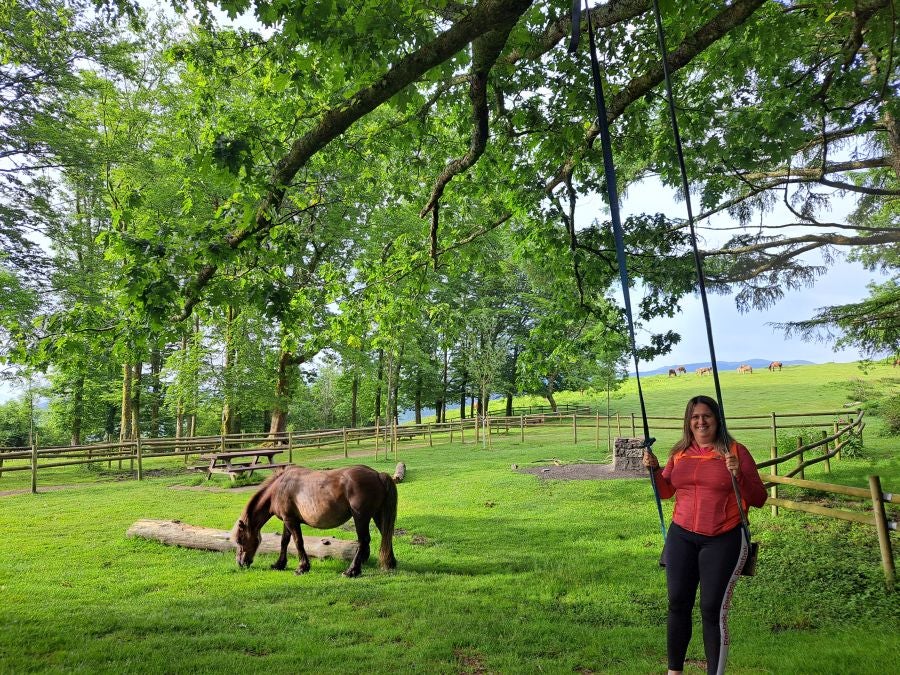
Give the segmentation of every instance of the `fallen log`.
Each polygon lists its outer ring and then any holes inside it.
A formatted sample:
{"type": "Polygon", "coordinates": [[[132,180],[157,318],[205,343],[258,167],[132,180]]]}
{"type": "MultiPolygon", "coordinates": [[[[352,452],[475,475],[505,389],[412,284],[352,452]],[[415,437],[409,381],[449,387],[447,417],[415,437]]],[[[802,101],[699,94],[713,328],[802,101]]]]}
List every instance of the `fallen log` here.
{"type": "MultiPolygon", "coordinates": [[[[230,538],[230,532],[216,529],[186,524],[179,521],[148,519],[142,519],[135,522],[126,532],[126,537],[139,537],[155,540],[165,544],[210,551],[228,551],[236,549],[230,538]]],[[[335,558],[351,560],[358,550],[358,542],[328,537],[321,538],[303,534],[304,547],[309,557],[320,558],[335,558]]],[[[281,536],[273,533],[264,533],[258,553],[279,553],[281,536]]],[[[296,554],[296,548],[292,543],[289,547],[289,556],[296,554]]]]}
{"type": "Polygon", "coordinates": [[[394,483],[400,483],[405,478],[406,468],[405,463],[401,462],[397,464],[393,478],[394,483]]]}

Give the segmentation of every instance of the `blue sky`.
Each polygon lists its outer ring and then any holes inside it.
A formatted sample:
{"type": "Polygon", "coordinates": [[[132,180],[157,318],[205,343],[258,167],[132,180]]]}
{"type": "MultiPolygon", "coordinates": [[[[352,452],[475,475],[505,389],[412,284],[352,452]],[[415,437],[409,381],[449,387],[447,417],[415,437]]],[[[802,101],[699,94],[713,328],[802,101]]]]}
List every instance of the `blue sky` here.
{"type": "MultiPolygon", "coordinates": [[[[873,281],[882,281],[887,277],[865,270],[859,263],[850,263],[840,256],[828,267],[828,271],[810,287],[787,293],[783,299],[764,311],[755,310],[743,314],[738,312],[732,296],[708,295],[714,342],[717,360],[740,361],[755,358],[784,361],[801,359],[819,363],[856,361],[862,357],[857,349],[836,350],[831,342],[805,342],[797,338],[786,339],[782,333],[770,324],[809,318],[821,307],[858,301],[869,295],[866,286],[873,281]]],[[[642,370],[689,363],[710,362],[701,302],[697,295],[683,300],[681,313],[670,319],[654,321],[647,328],[655,332],[673,330],[683,337],[672,353],[642,365],[642,370]]],[[[673,218],[686,218],[686,206],[673,199],[674,192],[651,180],[629,189],[622,199],[622,217],[644,212],[662,212],[673,218]]],[[[706,222],[696,224],[698,237],[707,241],[700,248],[709,247],[716,241],[723,242],[729,233],[717,234],[706,227],[733,227],[737,224],[725,214],[718,214],[706,222]]],[[[761,223],[768,225],[785,224],[797,221],[784,207],[762,217],[761,223]]],[[[836,201],[826,219],[844,220],[852,206],[847,202],[836,201]]],[[[594,208],[596,217],[608,219],[608,212],[599,197],[588,200],[584,213],[594,208]]],[[[636,305],[640,297],[639,292],[632,291],[632,303],[636,305]]],[[[801,232],[799,228],[795,231],[780,230],[787,236],[801,232]]],[[[818,264],[820,258],[816,255],[808,259],[818,264]]],[[[803,228],[808,234],[812,228],[803,228]]],[[[641,334],[636,338],[641,344],[641,334]]]]}

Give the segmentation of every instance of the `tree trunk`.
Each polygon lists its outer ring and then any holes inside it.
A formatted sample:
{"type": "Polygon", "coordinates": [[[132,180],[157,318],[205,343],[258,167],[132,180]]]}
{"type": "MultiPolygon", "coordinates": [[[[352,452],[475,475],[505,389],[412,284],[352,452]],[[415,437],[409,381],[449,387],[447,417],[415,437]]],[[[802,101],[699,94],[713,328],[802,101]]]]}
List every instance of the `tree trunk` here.
{"type": "Polygon", "coordinates": [[[465,420],[466,414],[467,392],[467,372],[463,371],[461,386],[460,391],[460,418],[465,420]]]}
{"type": "Polygon", "coordinates": [[[518,345],[513,347],[512,360],[512,366],[510,370],[511,374],[510,380],[508,384],[508,389],[506,395],[506,416],[512,416],[513,402],[513,393],[516,389],[516,373],[518,354],[518,345]]]}
{"type": "Polygon", "coordinates": [[[224,397],[223,404],[221,433],[225,435],[237,433],[237,416],[235,396],[237,388],[235,380],[237,353],[235,346],[234,332],[234,320],[237,315],[237,311],[233,306],[229,306],[226,315],[226,325],[223,372],[224,388],[223,393],[224,397]]]}
{"type": "Polygon", "coordinates": [[[440,415],[436,421],[446,423],[446,417],[448,390],[448,378],[449,356],[449,351],[446,346],[443,351],[443,361],[442,384],[441,396],[439,400],[440,415]]]}
{"type": "Polygon", "coordinates": [[[130,440],[132,437],[132,415],[131,408],[132,398],[131,394],[132,384],[132,371],[131,364],[127,362],[123,365],[123,370],[122,391],[120,413],[120,440],[130,440]]]}
{"type": "Polygon", "coordinates": [[[378,353],[377,382],[374,407],[374,415],[377,420],[382,417],[381,413],[382,403],[382,388],[383,372],[384,350],[379,348],[378,353]]]}
{"type": "Polygon", "coordinates": [[[70,434],[70,444],[73,446],[81,445],[81,434],[83,415],[83,409],[84,375],[79,375],[76,379],[73,389],[73,407],[70,434]]]}
{"type": "Polygon", "coordinates": [[[415,424],[422,424],[422,379],[421,370],[417,368],[414,408],[415,418],[415,424]]]}
{"type": "Polygon", "coordinates": [[[151,423],[149,434],[150,438],[158,438],[160,429],[160,417],[161,387],[160,376],[162,356],[160,348],[156,345],[151,352],[151,381],[150,385],[151,389],[151,423]]]}
{"type": "Polygon", "coordinates": [[[275,403],[272,412],[269,434],[281,433],[286,432],[288,408],[291,393],[292,373],[292,366],[296,366],[296,361],[292,353],[283,350],[279,359],[278,370],[276,380],[275,403]]]}
{"type": "Polygon", "coordinates": [[[356,428],[358,425],[358,403],[359,381],[359,377],[358,373],[354,372],[351,388],[351,415],[350,424],[351,428],[356,428]]]}
{"type": "Polygon", "coordinates": [[[548,378],[547,387],[546,385],[545,395],[550,405],[553,412],[557,412],[557,404],[553,395],[554,393],[554,387],[553,383],[558,373],[554,373],[548,378]]]}
{"type": "Polygon", "coordinates": [[[142,373],[142,359],[138,358],[133,368],[132,383],[132,402],[131,406],[132,420],[132,438],[139,438],[141,433],[140,420],[141,387],[142,373]]]}
{"type": "MultiPolygon", "coordinates": [[[[185,398],[183,388],[179,388],[179,395],[176,404],[176,438],[181,438],[184,436],[185,398]]],[[[186,361],[187,357],[187,333],[183,331],[181,339],[180,347],[182,358],[182,362],[186,361]]]]}

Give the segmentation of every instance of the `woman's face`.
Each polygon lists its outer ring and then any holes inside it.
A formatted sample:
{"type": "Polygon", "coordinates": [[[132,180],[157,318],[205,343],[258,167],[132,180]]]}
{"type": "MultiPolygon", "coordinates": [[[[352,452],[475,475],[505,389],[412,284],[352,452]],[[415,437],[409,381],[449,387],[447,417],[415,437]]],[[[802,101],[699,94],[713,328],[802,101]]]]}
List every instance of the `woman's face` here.
{"type": "Polygon", "coordinates": [[[694,440],[700,445],[713,445],[716,439],[717,425],[717,420],[711,408],[704,403],[696,403],[691,410],[690,423],[690,427],[694,440]]]}

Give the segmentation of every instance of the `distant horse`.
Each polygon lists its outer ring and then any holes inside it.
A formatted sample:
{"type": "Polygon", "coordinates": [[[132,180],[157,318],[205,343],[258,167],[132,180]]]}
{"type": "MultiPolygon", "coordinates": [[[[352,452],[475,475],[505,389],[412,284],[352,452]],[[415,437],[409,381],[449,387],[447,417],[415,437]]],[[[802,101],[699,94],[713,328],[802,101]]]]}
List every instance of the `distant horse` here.
{"type": "Polygon", "coordinates": [[[769,364],[768,369],[771,371],[777,370],[781,370],[783,365],[782,362],[778,361],[774,361],[769,364]]]}
{"type": "Polygon", "coordinates": [[[743,365],[742,365],[737,368],[737,372],[740,374],[747,373],[752,374],[753,371],[752,366],[745,364],[743,365]]]}
{"type": "Polygon", "coordinates": [[[702,376],[711,373],[712,371],[711,367],[701,367],[697,369],[696,369],[695,373],[698,375],[702,376]]]}
{"type": "Polygon", "coordinates": [[[344,575],[352,578],[361,575],[361,567],[370,557],[369,521],[373,519],[381,534],[380,563],[383,569],[394,569],[396,565],[392,544],[397,508],[397,488],[391,476],[361,464],[344,468],[318,471],[300,467],[290,467],[268,478],[249,501],[232,532],[232,539],[237,545],[236,561],[240,567],[250,567],[261,541],[260,529],[274,514],[284,522],[279,559],[271,567],[282,571],[286,568],[288,543],[293,535],[300,561],[296,574],[309,572],[310,562],[303,545],[301,525],[324,529],[334,528],[353,518],[359,545],[358,551],[344,575]]]}
{"type": "Polygon", "coordinates": [[[668,369],[668,377],[677,377],[677,374],[675,369],[668,369]]]}
{"type": "Polygon", "coordinates": [[[687,374],[686,368],[684,366],[680,366],[676,369],[678,375],[685,374],[687,374]]]}

